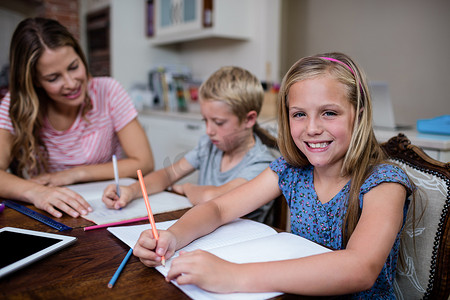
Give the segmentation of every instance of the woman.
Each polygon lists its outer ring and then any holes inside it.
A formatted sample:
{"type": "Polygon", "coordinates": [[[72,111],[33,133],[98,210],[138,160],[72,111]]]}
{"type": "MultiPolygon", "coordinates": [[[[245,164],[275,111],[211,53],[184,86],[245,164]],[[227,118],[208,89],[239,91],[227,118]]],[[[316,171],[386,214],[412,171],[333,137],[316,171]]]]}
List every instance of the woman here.
{"type": "Polygon", "coordinates": [[[114,177],[113,166],[110,159],[114,153],[119,157],[118,168],[120,177],[135,177],[137,168],[150,172],[153,168],[153,159],[151,149],[145,134],[137,119],[137,113],[128,95],[118,82],[111,78],[105,77],[93,78],[89,74],[85,57],[78,43],[65,27],[54,20],[41,18],[30,18],[22,21],[13,34],[10,50],[10,92],[0,102],[0,180],[2,184],[0,188],[0,197],[19,200],[31,203],[57,217],[62,217],[62,211],[74,217],[86,214],[91,210],[90,206],[81,196],[70,190],[61,186],[81,182],[107,180],[114,177]]]}

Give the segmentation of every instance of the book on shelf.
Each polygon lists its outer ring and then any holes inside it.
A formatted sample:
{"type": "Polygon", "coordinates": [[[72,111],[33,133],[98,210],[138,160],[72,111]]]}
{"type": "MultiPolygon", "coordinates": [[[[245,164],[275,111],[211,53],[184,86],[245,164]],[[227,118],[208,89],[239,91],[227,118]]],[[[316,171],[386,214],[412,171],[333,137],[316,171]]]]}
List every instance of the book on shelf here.
{"type": "Polygon", "coordinates": [[[149,74],[149,86],[154,95],[153,107],[163,109],[167,111],[186,111],[189,101],[191,101],[190,92],[191,72],[187,67],[181,66],[160,66],[152,68],[149,74]]]}

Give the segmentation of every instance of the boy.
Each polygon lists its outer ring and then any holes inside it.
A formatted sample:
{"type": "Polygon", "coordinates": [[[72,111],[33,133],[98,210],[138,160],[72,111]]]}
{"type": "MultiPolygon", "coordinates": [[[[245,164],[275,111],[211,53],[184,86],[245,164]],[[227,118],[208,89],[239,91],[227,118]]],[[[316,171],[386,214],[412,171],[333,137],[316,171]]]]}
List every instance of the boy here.
{"type": "MultiPolygon", "coordinates": [[[[275,139],[257,125],[257,117],[262,105],[264,92],[260,82],[255,76],[246,70],[238,67],[223,67],[210,76],[201,86],[199,90],[199,98],[202,115],[206,124],[206,135],[201,138],[196,148],[186,154],[182,159],[163,169],[147,174],[144,178],[145,184],[149,194],[160,192],[172,186],[173,191],[186,196],[194,205],[207,201],[225,193],[255,177],[273,161],[274,157],[267,146],[274,148],[276,144],[275,139]],[[173,185],[174,183],[195,171],[200,170],[198,185],[187,183],[180,185],[173,185]]],[[[116,194],[114,185],[109,186],[105,189],[102,201],[110,208],[120,209],[134,199],[142,197],[140,186],[137,182],[129,186],[122,186],[120,199],[116,194]]],[[[272,204],[271,202],[246,216],[246,217],[263,222],[272,204]]]]}

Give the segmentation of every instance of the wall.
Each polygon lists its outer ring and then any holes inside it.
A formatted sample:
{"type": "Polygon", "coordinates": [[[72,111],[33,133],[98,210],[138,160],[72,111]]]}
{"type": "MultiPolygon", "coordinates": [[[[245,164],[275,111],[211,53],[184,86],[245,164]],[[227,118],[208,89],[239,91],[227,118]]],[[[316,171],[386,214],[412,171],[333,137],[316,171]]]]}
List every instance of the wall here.
{"type": "MultiPolygon", "coordinates": [[[[232,64],[244,66],[256,74],[259,78],[279,81],[290,65],[302,56],[333,50],[347,52],[363,66],[370,80],[385,80],[390,84],[396,117],[400,123],[414,124],[417,118],[427,118],[450,113],[450,103],[446,88],[450,83],[450,59],[446,58],[450,50],[450,40],[448,32],[450,25],[450,0],[396,0],[341,0],[337,1],[321,0],[253,0],[257,16],[254,20],[254,37],[249,42],[215,41],[193,42],[171,47],[152,47],[144,32],[145,16],[145,0],[124,1],[120,0],[79,0],[81,32],[84,32],[84,17],[87,10],[107,5],[112,6],[112,73],[128,90],[137,82],[147,82],[147,72],[154,64],[169,63],[183,63],[191,67],[196,77],[202,80],[221,65],[232,64]],[[266,62],[271,63],[271,75],[266,74],[266,62]]],[[[0,4],[13,2],[0,0],[0,4]]],[[[80,39],[85,46],[83,33],[80,39]]],[[[2,37],[5,31],[2,26],[2,37]]]]}
{"type": "Polygon", "coordinates": [[[39,8],[38,16],[46,17],[55,19],[65,26],[66,26],[69,32],[71,32],[78,41],[80,37],[79,14],[79,5],[78,0],[43,0],[42,4],[39,8]]]}
{"type": "MultiPolygon", "coordinates": [[[[193,71],[197,78],[206,79],[212,72],[225,65],[237,65],[245,68],[252,72],[261,80],[274,81],[279,82],[280,76],[279,58],[280,54],[279,49],[281,1],[277,0],[244,0],[246,1],[252,1],[252,12],[248,12],[251,19],[252,29],[253,34],[251,40],[244,42],[240,41],[220,40],[193,42],[182,44],[179,49],[179,53],[182,57],[182,61],[187,64],[193,71]]],[[[230,20],[232,23],[232,16],[230,20]]]]}
{"type": "Polygon", "coordinates": [[[0,0],[0,88],[0,99],[7,93],[7,86],[9,82],[7,68],[9,64],[9,52],[11,37],[19,22],[28,17],[42,17],[53,18],[57,20],[66,27],[76,38],[80,38],[79,13],[78,0],[18,0],[12,1],[4,0],[0,0]]]}
{"type": "MultiPolygon", "coordinates": [[[[121,1],[123,0],[80,0],[81,8],[80,6],[81,25],[83,31],[86,27],[86,14],[103,8],[106,6],[110,6],[110,14],[111,26],[110,30],[111,56],[111,76],[118,80],[128,91],[137,83],[147,84],[148,72],[154,64],[166,62],[169,63],[179,63],[178,59],[179,55],[174,51],[170,50],[153,49],[150,45],[145,33],[145,0],[121,1]]],[[[82,42],[86,50],[87,47],[85,37],[83,37],[82,42]]]]}
{"type": "Polygon", "coordinates": [[[11,38],[14,31],[17,25],[25,16],[21,13],[17,12],[6,9],[0,7],[0,28],[2,28],[0,31],[0,71],[5,65],[9,64],[9,51],[11,38]]]}
{"type": "Polygon", "coordinates": [[[153,65],[161,63],[177,63],[179,60],[178,54],[173,51],[160,49],[151,47],[145,33],[145,0],[139,0],[127,1],[119,0],[111,0],[111,40],[112,76],[119,80],[128,90],[136,83],[148,83],[148,72],[153,65]]]}
{"type": "Polygon", "coordinates": [[[448,56],[450,49],[449,31],[450,27],[450,0],[395,0],[342,0],[338,1],[320,0],[283,0],[282,12],[284,16],[282,25],[283,39],[281,54],[281,68],[284,72],[300,57],[327,51],[342,51],[352,56],[364,69],[370,80],[383,80],[389,83],[396,117],[400,123],[413,125],[417,119],[428,118],[450,113],[450,101],[447,88],[450,84],[450,60],[448,56]]]}
{"type": "Polygon", "coordinates": [[[145,34],[145,0],[124,1],[120,0],[81,0],[82,28],[86,12],[110,5],[111,9],[111,62],[112,74],[128,91],[136,83],[147,83],[148,72],[154,65],[169,64],[184,64],[191,68],[195,78],[203,80],[222,65],[239,65],[247,68],[262,80],[271,79],[277,81],[279,72],[279,47],[278,39],[280,2],[276,0],[249,0],[255,8],[252,21],[254,35],[250,41],[240,41],[212,40],[190,42],[179,45],[156,47],[152,46],[149,39],[145,34]],[[271,75],[266,75],[266,62],[270,62],[271,75]]]}

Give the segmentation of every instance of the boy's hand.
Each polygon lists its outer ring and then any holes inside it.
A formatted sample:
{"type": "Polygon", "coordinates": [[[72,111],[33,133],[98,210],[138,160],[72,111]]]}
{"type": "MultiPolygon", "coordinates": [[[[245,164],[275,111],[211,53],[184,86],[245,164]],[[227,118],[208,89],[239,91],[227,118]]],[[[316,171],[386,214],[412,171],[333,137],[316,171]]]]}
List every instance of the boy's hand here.
{"type": "Polygon", "coordinates": [[[176,193],[181,195],[185,195],[184,186],[184,184],[176,184],[172,186],[172,191],[176,193]]]}
{"type": "Polygon", "coordinates": [[[109,184],[105,189],[102,198],[102,200],[108,208],[120,209],[128,205],[128,203],[132,201],[132,191],[130,187],[126,186],[119,186],[120,192],[120,199],[116,192],[116,185],[114,184],[109,184]]]}
{"type": "Polygon", "coordinates": [[[141,234],[136,244],[133,249],[133,254],[140,259],[143,264],[149,267],[153,267],[161,265],[161,259],[164,255],[166,260],[173,256],[175,251],[176,239],[174,235],[168,231],[159,231],[159,240],[155,240],[151,230],[144,230],[141,234]]]}

